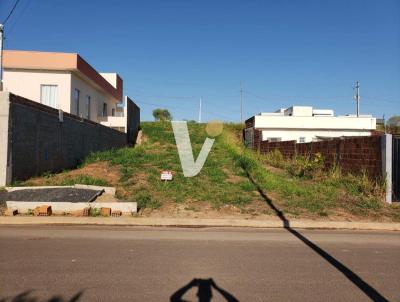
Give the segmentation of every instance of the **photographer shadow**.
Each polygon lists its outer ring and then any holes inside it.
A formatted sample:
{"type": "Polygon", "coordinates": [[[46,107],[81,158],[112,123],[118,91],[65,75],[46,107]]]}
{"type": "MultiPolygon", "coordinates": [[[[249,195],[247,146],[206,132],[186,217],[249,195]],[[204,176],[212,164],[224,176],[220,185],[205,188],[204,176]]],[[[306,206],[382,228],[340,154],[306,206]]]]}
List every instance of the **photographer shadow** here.
{"type": "Polygon", "coordinates": [[[210,302],[213,296],[212,291],[213,289],[223,296],[227,302],[236,302],[240,301],[231,294],[217,285],[212,278],[208,279],[197,279],[195,278],[186,285],[176,291],[170,298],[170,302],[183,302],[187,301],[182,298],[191,288],[198,287],[197,296],[199,302],[210,302]]]}

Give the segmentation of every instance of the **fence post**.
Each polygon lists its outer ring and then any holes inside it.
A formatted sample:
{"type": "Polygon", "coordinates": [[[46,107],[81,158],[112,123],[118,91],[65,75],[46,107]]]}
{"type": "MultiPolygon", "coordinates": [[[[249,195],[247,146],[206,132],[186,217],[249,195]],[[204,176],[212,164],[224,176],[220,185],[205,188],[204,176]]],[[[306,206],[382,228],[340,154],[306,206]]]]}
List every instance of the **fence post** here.
{"type": "Polygon", "coordinates": [[[382,169],[382,175],[384,182],[385,180],[386,190],[385,201],[388,203],[392,203],[392,143],[393,139],[391,134],[386,134],[382,136],[381,137],[381,147],[382,169]]]}
{"type": "Polygon", "coordinates": [[[11,171],[12,173],[11,158],[11,154],[10,150],[11,146],[9,138],[9,131],[10,109],[10,102],[9,100],[10,96],[9,92],[0,92],[0,186],[4,186],[10,184],[12,178],[11,171]]]}
{"type": "Polygon", "coordinates": [[[340,139],[337,141],[336,148],[336,160],[335,158],[336,162],[336,167],[341,167],[341,156],[340,156],[342,148],[343,141],[344,140],[340,139]]]}

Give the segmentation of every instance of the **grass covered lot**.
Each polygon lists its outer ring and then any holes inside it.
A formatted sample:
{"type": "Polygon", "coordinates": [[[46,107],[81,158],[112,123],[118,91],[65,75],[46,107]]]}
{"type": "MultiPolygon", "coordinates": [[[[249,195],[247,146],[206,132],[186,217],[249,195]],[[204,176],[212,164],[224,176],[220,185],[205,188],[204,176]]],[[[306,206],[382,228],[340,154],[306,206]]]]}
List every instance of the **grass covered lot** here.
{"type": "MultiPolygon", "coordinates": [[[[187,178],[183,176],[170,122],[143,122],[142,126],[144,140],[142,144],[133,148],[125,148],[91,154],[78,169],[57,174],[51,174],[25,181],[26,185],[50,185],[79,183],[117,186],[117,194],[120,199],[137,201],[141,209],[140,215],[199,217],[221,217],[230,216],[259,217],[276,215],[266,201],[269,200],[288,217],[314,218],[323,219],[400,221],[400,207],[396,205],[387,205],[381,201],[383,192],[382,185],[375,184],[363,176],[341,175],[340,170],[322,172],[323,158],[315,162],[302,158],[287,162],[279,154],[261,155],[243,147],[240,138],[241,129],[239,125],[225,124],[223,133],[218,136],[201,172],[195,177],[187,178]],[[160,181],[160,170],[174,170],[174,180],[167,183],[160,181]]],[[[196,159],[206,137],[205,124],[188,123],[193,151],[196,159]]]]}

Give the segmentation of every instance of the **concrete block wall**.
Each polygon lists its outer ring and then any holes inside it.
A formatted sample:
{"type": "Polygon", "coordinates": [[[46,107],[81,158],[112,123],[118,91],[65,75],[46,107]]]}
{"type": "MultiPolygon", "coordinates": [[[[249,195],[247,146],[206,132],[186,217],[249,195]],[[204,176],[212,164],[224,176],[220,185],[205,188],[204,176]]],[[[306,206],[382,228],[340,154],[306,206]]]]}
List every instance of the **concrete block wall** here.
{"type": "Polygon", "coordinates": [[[59,111],[49,107],[6,92],[0,92],[0,123],[1,129],[0,144],[3,148],[0,153],[0,185],[5,185],[16,180],[24,180],[36,175],[46,172],[57,172],[75,167],[88,155],[92,152],[127,146],[127,135],[120,132],[91,121],[66,113],[62,113],[63,121],[59,120],[59,111]]]}
{"type": "Polygon", "coordinates": [[[127,107],[127,118],[128,116],[127,125],[127,139],[129,144],[135,144],[138,133],[140,126],[140,109],[128,96],[126,105],[127,107]]]}
{"type": "MultiPolygon", "coordinates": [[[[265,154],[274,150],[279,150],[286,158],[290,159],[297,155],[308,156],[313,156],[318,153],[322,154],[327,169],[336,166],[340,167],[344,173],[358,174],[364,171],[372,178],[378,178],[382,177],[382,141],[385,136],[371,136],[329,140],[317,142],[305,143],[296,143],[296,141],[270,142],[262,141],[261,131],[254,129],[254,133],[253,150],[265,154]]],[[[246,122],[246,126],[252,127],[251,118],[246,122]]]]}

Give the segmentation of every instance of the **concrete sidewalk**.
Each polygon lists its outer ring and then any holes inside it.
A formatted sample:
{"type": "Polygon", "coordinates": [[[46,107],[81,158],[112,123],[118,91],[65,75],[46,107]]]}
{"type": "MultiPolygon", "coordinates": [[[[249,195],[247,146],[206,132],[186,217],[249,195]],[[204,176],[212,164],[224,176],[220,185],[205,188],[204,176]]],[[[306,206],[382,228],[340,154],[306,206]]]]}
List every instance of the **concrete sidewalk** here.
{"type": "MultiPolygon", "coordinates": [[[[264,228],[285,228],[283,222],[277,219],[266,220],[248,219],[228,219],[174,218],[154,218],[122,217],[117,218],[105,217],[70,217],[56,216],[44,217],[22,216],[10,217],[2,216],[0,219],[0,225],[104,225],[149,226],[165,226],[188,227],[241,227],[264,228]]],[[[375,230],[400,231],[400,223],[362,222],[330,221],[298,220],[291,220],[289,223],[290,227],[306,229],[342,229],[365,230],[375,230]]]]}

